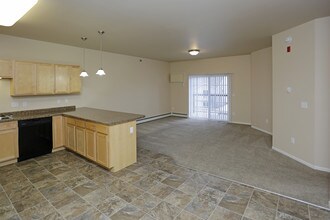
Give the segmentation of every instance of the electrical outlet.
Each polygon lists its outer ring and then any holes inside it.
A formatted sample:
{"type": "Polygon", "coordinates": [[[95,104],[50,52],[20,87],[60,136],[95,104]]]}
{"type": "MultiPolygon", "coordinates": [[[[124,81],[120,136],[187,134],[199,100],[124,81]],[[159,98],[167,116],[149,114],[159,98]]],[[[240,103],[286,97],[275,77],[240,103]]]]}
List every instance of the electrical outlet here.
{"type": "Polygon", "coordinates": [[[130,127],[130,134],[133,134],[134,130],[134,128],[132,127],[130,127]]]}
{"type": "Polygon", "coordinates": [[[16,108],[19,107],[19,103],[17,102],[11,102],[11,106],[12,108],[16,108]]]}
{"type": "Polygon", "coordinates": [[[308,109],[308,102],[304,101],[302,101],[301,104],[301,108],[304,109],[308,109]]]}
{"type": "Polygon", "coordinates": [[[291,144],[295,144],[295,138],[293,137],[289,138],[291,139],[291,144]]]}
{"type": "Polygon", "coordinates": [[[27,107],[28,105],[29,104],[25,101],[22,103],[22,107],[27,107]]]}

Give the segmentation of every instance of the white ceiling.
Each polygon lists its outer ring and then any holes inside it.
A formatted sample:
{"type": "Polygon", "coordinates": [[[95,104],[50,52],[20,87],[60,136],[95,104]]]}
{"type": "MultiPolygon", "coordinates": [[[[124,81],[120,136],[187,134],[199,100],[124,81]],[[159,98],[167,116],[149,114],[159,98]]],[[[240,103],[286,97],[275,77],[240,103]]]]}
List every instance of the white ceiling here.
{"type": "Polygon", "coordinates": [[[104,30],[104,50],[111,52],[168,61],[173,61],[245,54],[260,49],[271,46],[271,36],[274,34],[316,18],[330,16],[330,0],[39,0],[37,5],[12,27],[0,27],[0,34],[4,34],[75,46],[82,46],[81,36],[88,36],[85,47],[93,49],[99,49],[99,39],[98,30],[104,30]],[[197,48],[201,50],[200,56],[192,57],[187,54],[187,49],[197,48]]]}

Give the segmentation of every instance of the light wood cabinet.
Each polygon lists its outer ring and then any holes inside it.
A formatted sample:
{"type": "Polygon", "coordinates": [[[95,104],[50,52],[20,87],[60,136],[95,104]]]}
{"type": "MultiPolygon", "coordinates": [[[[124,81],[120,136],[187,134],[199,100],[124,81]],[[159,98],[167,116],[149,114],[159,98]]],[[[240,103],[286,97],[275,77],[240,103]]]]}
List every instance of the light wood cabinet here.
{"type": "Polygon", "coordinates": [[[63,117],[61,116],[53,116],[52,120],[53,132],[53,149],[56,149],[64,146],[64,140],[63,127],[64,129],[63,117]]]}
{"type": "MultiPolygon", "coordinates": [[[[80,93],[81,89],[80,67],[71,65],[58,65],[43,63],[26,62],[18,61],[14,61],[13,76],[11,82],[11,96],[22,96],[43,95],[66,94],[76,93],[80,93]]],[[[2,68],[0,60],[0,71],[6,72],[9,67],[5,67],[4,63],[2,68]]]]}
{"type": "Polygon", "coordinates": [[[81,90],[81,85],[80,72],[81,70],[79,66],[71,66],[69,67],[70,85],[70,93],[79,93],[81,90]]]}
{"type": "Polygon", "coordinates": [[[18,132],[17,123],[16,121],[14,122],[8,122],[0,123],[0,144],[1,142],[0,149],[0,162],[4,162],[12,160],[16,160],[18,157],[18,132]]]}
{"type": "Polygon", "coordinates": [[[35,95],[36,93],[36,66],[38,66],[34,63],[26,62],[15,62],[13,79],[11,82],[11,95],[14,96],[24,96],[35,95]]]}
{"type": "Polygon", "coordinates": [[[85,133],[86,137],[86,157],[91,160],[96,161],[96,131],[91,130],[87,129],[86,129],[85,133]]]}
{"type": "Polygon", "coordinates": [[[109,167],[109,158],[110,160],[109,154],[109,150],[108,135],[97,132],[96,137],[96,162],[103,166],[108,167],[109,167]]]}
{"type": "Polygon", "coordinates": [[[36,90],[37,88],[36,94],[39,95],[49,95],[54,94],[55,86],[54,64],[42,64],[38,63],[36,67],[36,72],[37,70],[36,76],[37,78],[36,83],[37,85],[36,90]]]}
{"type": "Polygon", "coordinates": [[[110,126],[72,118],[68,117],[65,117],[67,131],[66,135],[67,135],[66,147],[93,161],[102,166],[112,170],[112,171],[116,172],[136,162],[136,122],[134,121],[116,125],[110,126]],[[75,136],[75,142],[71,139],[75,136]]]}
{"type": "Polygon", "coordinates": [[[0,77],[3,78],[12,78],[13,64],[13,62],[9,60],[0,60],[0,77]]]}
{"type": "Polygon", "coordinates": [[[67,123],[65,127],[66,127],[66,147],[73,151],[76,151],[75,136],[75,125],[67,123]]]}
{"type": "Polygon", "coordinates": [[[68,94],[70,91],[70,84],[69,67],[66,65],[55,65],[55,93],[58,94],[68,94]]]}
{"type": "Polygon", "coordinates": [[[76,126],[75,131],[76,147],[77,153],[82,154],[80,155],[86,156],[85,139],[85,128],[76,126]]]}

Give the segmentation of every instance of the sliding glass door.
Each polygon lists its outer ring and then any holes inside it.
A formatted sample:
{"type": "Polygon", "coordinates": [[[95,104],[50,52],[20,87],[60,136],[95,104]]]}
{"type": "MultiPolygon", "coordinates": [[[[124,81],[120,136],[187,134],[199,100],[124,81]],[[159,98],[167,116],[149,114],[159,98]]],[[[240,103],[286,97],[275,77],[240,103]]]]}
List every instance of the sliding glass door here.
{"type": "Polygon", "coordinates": [[[189,117],[194,118],[198,118],[215,120],[224,121],[230,121],[230,75],[193,75],[189,77],[189,117]]]}

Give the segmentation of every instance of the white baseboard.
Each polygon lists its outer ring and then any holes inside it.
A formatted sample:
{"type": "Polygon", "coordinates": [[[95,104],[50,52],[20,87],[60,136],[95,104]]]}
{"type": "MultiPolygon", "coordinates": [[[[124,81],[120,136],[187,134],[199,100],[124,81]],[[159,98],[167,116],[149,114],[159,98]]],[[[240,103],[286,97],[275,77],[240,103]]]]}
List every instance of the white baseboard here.
{"type": "Polygon", "coordinates": [[[188,115],[187,114],[179,113],[171,112],[171,116],[179,117],[188,118],[188,115]]]}
{"type": "Polygon", "coordinates": [[[139,124],[152,121],[164,118],[169,117],[173,114],[169,113],[165,113],[165,114],[154,116],[146,118],[140,119],[141,120],[137,120],[137,124],[139,124]]]}
{"type": "Polygon", "coordinates": [[[272,149],[292,159],[297,161],[298,162],[299,162],[315,170],[326,172],[330,173],[330,169],[329,168],[321,167],[314,165],[301,159],[286,152],[280,149],[273,146],[272,145],[272,149]]]}
{"type": "Polygon", "coordinates": [[[235,124],[248,125],[252,125],[249,123],[243,122],[231,121],[227,122],[230,123],[235,124]]]}
{"type": "Polygon", "coordinates": [[[272,135],[272,133],[262,129],[254,126],[252,125],[251,124],[251,128],[258,130],[267,134],[272,135]]]}

